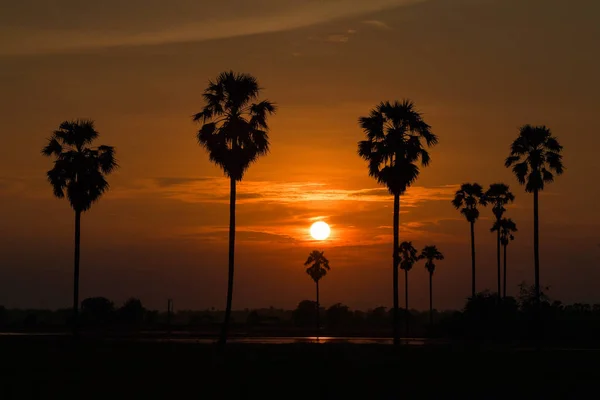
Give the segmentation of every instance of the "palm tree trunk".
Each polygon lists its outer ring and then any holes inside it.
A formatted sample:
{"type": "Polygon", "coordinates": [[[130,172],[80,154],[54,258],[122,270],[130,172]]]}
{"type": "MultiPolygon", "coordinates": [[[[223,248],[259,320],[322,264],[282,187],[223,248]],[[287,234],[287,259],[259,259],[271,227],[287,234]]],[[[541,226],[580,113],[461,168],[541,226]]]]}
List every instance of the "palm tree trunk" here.
{"type": "Polygon", "coordinates": [[[317,334],[316,332],[317,341],[319,341],[320,325],[320,310],[319,289],[319,283],[317,279],[316,284],[316,322],[317,334]]]}
{"type": "Polygon", "coordinates": [[[541,340],[542,328],[540,293],[540,277],[539,248],[539,227],[538,204],[538,191],[537,189],[533,191],[534,203],[534,272],[535,276],[534,280],[535,300],[535,335],[538,340],[541,340]]]}
{"type": "Polygon", "coordinates": [[[74,337],[77,337],[79,333],[79,285],[80,263],[80,239],[81,211],[75,210],[75,215],[74,256],[74,269],[73,292],[73,311],[72,332],[74,337]]]}
{"type": "Polygon", "coordinates": [[[500,248],[501,244],[500,239],[500,220],[498,217],[497,222],[498,226],[497,235],[497,293],[499,299],[501,295],[501,252],[500,248]]]}
{"type": "Polygon", "coordinates": [[[398,345],[400,343],[399,336],[398,322],[399,312],[399,302],[398,273],[398,266],[399,262],[398,258],[399,236],[399,214],[400,198],[399,194],[395,194],[394,197],[393,236],[393,310],[393,341],[394,345],[398,345]]]}
{"type": "Polygon", "coordinates": [[[408,298],[409,300],[408,287],[408,271],[409,270],[405,269],[405,316],[406,332],[406,336],[409,337],[409,328],[410,318],[409,307],[409,303],[408,298]]]}
{"type": "Polygon", "coordinates": [[[474,298],[476,293],[476,271],[475,264],[476,266],[475,257],[475,241],[474,222],[471,222],[471,245],[472,267],[472,298],[474,298]]]}
{"type": "Polygon", "coordinates": [[[536,302],[539,303],[540,301],[540,279],[539,274],[540,274],[539,251],[539,228],[538,205],[538,190],[534,190],[533,194],[534,200],[534,267],[535,279],[534,283],[535,287],[535,294],[536,302]]]}
{"type": "Polygon", "coordinates": [[[230,215],[229,238],[229,250],[228,273],[227,297],[225,315],[224,321],[222,327],[220,339],[219,343],[223,346],[226,344],[230,321],[232,306],[232,302],[234,271],[234,261],[235,239],[235,217],[236,195],[236,182],[234,178],[231,178],[230,185],[230,215]]]}
{"type": "Polygon", "coordinates": [[[503,297],[505,300],[506,296],[506,292],[507,276],[507,246],[505,243],[504,247],[504,251],[503,262],[504,266],[503,275],[503,297]]]}
{"type": "Polygon", "coordinates": [[[429,311],[430,309],[429,315],[430,319],[429,324],[430,322],[430,327],[433,327],[433,315],[432,296],[432,273],[430,273],[429,276],[429,311]]]}

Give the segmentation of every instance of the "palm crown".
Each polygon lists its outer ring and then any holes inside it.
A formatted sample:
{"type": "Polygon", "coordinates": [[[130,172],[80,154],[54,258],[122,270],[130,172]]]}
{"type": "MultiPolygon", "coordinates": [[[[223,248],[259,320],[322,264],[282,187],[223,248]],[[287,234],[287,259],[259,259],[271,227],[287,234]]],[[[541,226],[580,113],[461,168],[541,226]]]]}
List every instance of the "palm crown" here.
{"type": "Polygon", "coordinates": [[[433,274],[435,270],[435,265],[434,260],[444,260],[443,254],[439,251],[435,245],[425,246],[419,256],[420,259],[425,259],[426,261],[425,268],[430,272],[428,273],[433,274]]]}
{"type": "Polygon", "coordinates": [[[407,271],[411,270],[414,264],[418,260],[417,251],[413,246],[411,242],[405,242],[400,243],[399,248],[400,268],[407,271]]]}
{"type": "Polygon", "coordinates": [[[564,169],[561,152],[563,148],[559,143],[556,137],[552,136],[550,129],[544,126],[538,126],[526,125],[521,127],[519,135],[512,144],[510,155],[506,160],[505,164],[506,168],[511,167],[520,184],[524,184],[527,192],[531,192],[544,189],[544,184],[553,182],[554,178],[554,174],[559,175],[563,174],[564,169]]]}
{"type": "Polygon", "coordinates": [[[359,142],[358,154],[369,163],[369,175],[377,179],[378,183],[385,185],[392,194],[402,194],[417,179],[419,172],[419,168],[415,163],[420,160],[422,166],[427,166],[430,160],[429,154],[421,141],[423,139],[427,147],[435,145],[438,141],[437,136],[430,131],[430,126],[424,122],[420,114],[411,101],[407,100],[401,102],[383,102],[371,111],[369,117],[360,117],[359,122],[368,139],[359,142]]]}
{"type": "Polygon", "coordinates": [[[95,129],[93,120],[64,121],[48,140],[48,144],[42,149],[42,154],[49,157],[55,156],[54,167],[47,172],[47,178],[53,188],[54,194],[57,198],[62,198],[66,195],[73,209],[82,212],[87,211],[94,202],[98,200],[109,187],[108,181],[104,178],[118,167],[114,147],[102,145],[95,148],[89,147],[99,134],[95,129]]]}
{"type": "Polygon", "coordinates": [[[325,276],[330,269],[329,262],[325,257],[323,251],[314,250],[310,254],[307,260],[303,265],[308,266],[306,272],[316,283],[325,276]]]}
{"type": "Polygon", "coordinates": [[[460,213],[465,216],[468,222],[475,222],[478,218],[480,213],[476,205],[481,205],[485,206],[487,202],[483,192],[483,188],[478,183],[466,183],[461,185],[461,188],[456,192],[455,197],[452,201],[453,206],[457,209],[460,209],[460,213]]]}
{"type": "Polygon", "coordinates": [[[502,245],[508,245],[509,241],[515,240],[513,233],[517,231],[516,223],[512,219],[508,218],[503,218],[500,220],[495,222],[491,230],[493,232],[500,231],[500,238],[502,245]]]}
{"type": "Polygon", "coordinates": [[[496,183],[490,185],[489,189],[485,192],[485,200],[493,205],[493,212],[497,219],[500,219],[506,210],[504,206],[509,203],[514,201],[515,197],[510,191],[509,186],[502,183],[496,183]]]}
{"type": "Polygon", "coordinates": [[[193,120],[203,124],[197,135],[198,142],[208,151],[210,160],[222,168],[227,176],[238,181],[242,180],[244,172],[262,155],[266,154],[269,150],[269,145],[267,117],[276,111],[275,105],[267,100],[258,101],[260,89],[257,80],[249,74],[238,74],[231,71],[220,74],[215,82],[210,81],[208,87],[203,94],[206,104],[202,111],[194,115],[193,120]]]}

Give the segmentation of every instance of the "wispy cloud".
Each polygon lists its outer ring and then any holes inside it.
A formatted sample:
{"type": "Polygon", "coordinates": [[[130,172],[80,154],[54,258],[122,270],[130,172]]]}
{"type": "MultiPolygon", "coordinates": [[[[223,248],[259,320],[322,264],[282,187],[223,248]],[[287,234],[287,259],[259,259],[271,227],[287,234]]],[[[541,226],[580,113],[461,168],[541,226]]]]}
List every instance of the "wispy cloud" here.
{"type": "MultiPolygon", "coordinates": [[[[236,239],[237,243],[254,242],[283,243],[288,244],[297,242],[297,240],[290,236],[285,234],[271,232],[245,228],[241,227],[236,229],[236,239]]],[[[191,231],[180,234],[179,237],[190,239],[195,239],[212,242],[223,242],[227,241],[229,232],[228,229],[221,229],[213,227],[207,228],[196,228],[191,231]]]]}
{"type": "MultiPolygon", "coordinates": [[[[384,188],[346,189],[324,183],[316,182],[284,182],[262,181],[243,181],[238,186],[238,199],[240,203],[290,203],[322,201],[327,202],[345,201],[372,202],[390,202],[390,193],[384,188]]],[[[229,199],[229,186],[223,183],[223,178],[217,177],[184,178],[176,177],[159,177],[161,178],[147,179],[139,182],[133,187],[126,189],[115,190],[114,195],[118,197],[135,197],[143,194],[154,193],[163,197],[190,203],[227,203],[229,199]]],[[[428,201],[445,201],[451,199],[458,186],[457,184],[437,187],[411,187],[402,198],[403,207],[413,207],[420,203],[428,201]]]]}
{"type": "Polygon", "coordinates": [[[349,41],[349,36],[342,34],[335,34],[333,35],[329,35],[326,39],[326,41],[336,43],[345,43],[349,41]]]}
{"type": "Polygon", "coordinates": [[[0,55],[49,53],[121,46],[137,46],[200,41],[292,30],[339,19],[349,18],[415,3],[425,0],[344,0],[315,2],[262,0],[251,7],[237,0],[226,0],[210,5],[200,2],[185,2],[181,0],[172,0],[168,5],[160,3],[148,5],[140,0],[132,0],[123,5],[121,1],[109,0],[102,2],[102,7],[92,6],[78,8],[56,5],[51,10],[53,14],[61,18],[45,18],[40,14],[47,5],[43,0],[35,0],[39,7],[15,3],[3,10],[3,15],[0,19],[0,55]],[[115,23],[114,15],[118,9],[121,21],[128,21],[120,25],[115,23]],[[71,24],[66,22],[86,20],[86,24],[71,24]],[[186,12],[173,13],[176,8],[186,12]],[[143,18],[138,9],[144,9],[143,18]],[[38,11],[32,14],[31,9],[38,11]]]}
{"type": "Polygon", "coordinates": [[[367,21],[363,21],[363,24],[369,25],[376,28],[383,30],[389,30],[393,29],[386,23],[382,21],[378,20],[365,20],[367,21]]]}
{"type": "Polygon", "coordinates": [[[352,35],[356,35],[357,31],[353,29],[348,29],[347,31],[341,32],[332,33],[324,36],[313,36],[309,37],[309,40],[325,42],[336,43],[347,43],[352,35]]]}

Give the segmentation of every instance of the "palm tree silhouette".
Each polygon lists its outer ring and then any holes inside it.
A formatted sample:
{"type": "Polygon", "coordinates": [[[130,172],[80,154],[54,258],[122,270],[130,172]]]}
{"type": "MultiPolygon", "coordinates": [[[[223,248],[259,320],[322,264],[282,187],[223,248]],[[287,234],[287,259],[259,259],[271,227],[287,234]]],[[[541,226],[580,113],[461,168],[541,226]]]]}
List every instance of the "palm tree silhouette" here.
{"type": "Polygon", "coordinates": [[[236,182],[242,180],[245,172],[259,157],[268,153],[269,145],[267,117],[275,113],[276,109],[275,105],[267,100],[259,101],[260,88],[256,79],[249,74],[240,74],[230,71],[219,74],[215,82],[211,81],[202,95],[206,103],[201,112],[194,115],[193,120],[203,124],[197,134],[198,143],[208,151],[210,160],[223,169],[226,176],[230,178],[230,211],[228,279],[226,310],[219,341],[220,345],[225,345],[227,338],[231,313],[233,288],[234,267],[236,182]]]}
{"type": "Polygon", "coordinates": [[[430,161],[430,157],[422,142],[423,139],[428,148],[439,142],[437,136],[432,133],[429,125],[425,123],[420,113],[416,110],[413,101],[405,100],[401,102],[382,102],[370,111],[369,116],[360,118],[358,122],[366,135],[366,140],[358,142],[358,154],[368,162],[369,175],[376,179],[378,183],[385,186],[394,197],[394,211],[393,228],[394,232],[393,247],[393,328],[394,344],[400,344],[398,327],[399,315],[398,299],[399,235],[399,217],[400,197],[417,178],[420,172],[417,164],[419,160],[422,166],[427,166],[430,161]]]}
{"type": "Polygon", "coordinates": [[[430,326],[434,325],[433,324],[432,285],[432,277],[436,266],[434,262],[436,260],[444,260],[443,254],[439,251],[435,245],[430,245],[423,248],[421,253],[418,258],[426,260],[425,267],[429,273],[429,306],[430,326]]]}
{"type": "Polygon", "coordinates": [[[408,337],[409,331],[409,318],[410,320],[409,306],[408,277],[408,273],[412,268],[414,264],[418,261],[417,250],[413,247],[412,242],[404,241],[399,246],[399,262],[400,267],[405,273],[405,313],[406,333],[408,337]]]}
{"type": "Polygon", "coordinates": [[[460,213],[465,216],[465,217],[470,224],[471,234],[471,247],[472,269],[472,297],[474,298],[476,291],[476,273],[475,250],[475,236],[474,225],[480,214],[477,205],[486,206],[486,201],[482,186],[476,183],[464,183],[456,193],[452,203],[456,209],[460,209],[460,213]]]}
{"type": "Polygon", "coordinates": [[[72,327],[74,336],[78,335],[79,289],[80,249],[80,236],[81,214],[89,209],[110,187],[105,177],[119,167],[115,158],[115,149],[110,146],[102,145],[95,147],[89,147],[99,135],[95,129],[93,120],[82,119],[71,121],[63,121],[48,140],[47,144],[40,152],[45,156],[54,158],[54,167],[47,172],[47,178],[53,189],[54,195],[60,199],[66,196],[75,214],[73,305],[72,327]]]}
{"type": "MultiPolygon", "coordinates": [[[[488,203],[492,205],[492,209],[493,213],[496,218],[496,222],[498,224],[506,210],[504,206],[509,203],[514,201],[514,195],[509,191],[509,186],[502,183],[491,184],[485,194],[485,198],[488,203]]],[[[497,287],[498,299],[501,295],[501,264],[500,247],[501,243],[500,236],[500,231],[498,231],[497,236],[497,287]]]]}
{"type": "Polygon", "coordinates": [[[542,126],[523,125],[520,129],[519,135],[514,141],[511,146],[510,156],[506,159],[505,164],[507,168],[511,167],[519,183],[525,186],[526,192],[533,193],[534,207],[534,247],[535,295],[536,301],[539,305],[540,293],[539,232],[538,200],[539,192],[543,190],[546,183],[554,182],[554,175],[561,175],[564,170],[561,153],[563,148],[552,134],[549,128],[542,126]]]}
{"type": "Polygon", "coordinates": [[[502,297],[506,298],[507,265],[507,247],[510,241],[514,240],[514,236],[513,233],[518,231],[515,223],[512,219],[508,218],[502,218],[500,221],[496,221],[493,226],[491,230],[492,232],[497,231],[500,235],[500,241],[504,248],[503,265],[503,292],[502,297]]]}
{"type": "Polygon", "coordinates": [[[330,268],[328,259],[324,255],[324,251],[319,251],[315,250],[310,253],[308,258],[304,264],[304,266],[308,266],[306,273],[312,278],[316,285],[316,315],[317,341],[319,337],[320,327],[320,312],[319,289],[319,281],[326,275],[330,268]]]}

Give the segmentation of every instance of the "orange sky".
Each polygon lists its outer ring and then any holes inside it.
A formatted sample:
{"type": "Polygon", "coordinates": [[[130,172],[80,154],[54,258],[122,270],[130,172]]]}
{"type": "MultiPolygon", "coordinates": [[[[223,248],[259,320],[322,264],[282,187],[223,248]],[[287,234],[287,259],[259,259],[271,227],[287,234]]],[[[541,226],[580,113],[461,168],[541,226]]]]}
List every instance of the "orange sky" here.
{"type": "MultiPolygon", "coordinates": [[[[279,104],[279,112],[271,121],[271,153],[251,168],[239,189],[237,262],[234,308],[269,306],[291,307],[314,294],[313,285],[301,266],[315,245],[307,238],[310,223],[320,216],[332,225],[332,239],[321,245],[333,268],[322,284],[323,305],[342,302],[358,309],[391,304],[391,199],[367,174],[365,163],[356,155],[356,143],[363,135],[355,122],[380,100],[412,98],[441,141],[432,151],[432,163],[401,202],[401,240],[412,240],[419,246],[435,243],[446,256],[434,275],[434,303],[439,308],[459,307],[470,290],[469,226],[449,203],[459,183],[475,180],[485,186],[500,180],[510,185],[517,197],[508,214],[520,227],[516,239],[509,247],[509,294],[521,280],[533,281],[532,202],[502,163],[521,124],[548,124],[565,147],[566,173],[541,196],[542,283],[551,286],[551,295],[566,301],[600,302],[597,292],[600,214],[595,204],[600,192],[592,179],[598,176],[598,105],[600,57],[595,49],[600,41],[600,4],[594,0],[403,0],[258,1],[224,0],[214,5],[189,1],[107,1],[99,2],[25,0],[3,4],[0,19],[0,129],[4,143],[0,165],[0,303],[7,306],[50,307],[68,306],[71,294],[73,215],[66,201],[55,200],[44,176],[51,163],[38,154],[53,129],[64,119],[94,117],[103,144],[115,145],[122,169],[109,178],[113,189],[82,219],[82,297],[104,295],[118,302],[135,295],[152,307],[162,307],[171,296],[178,308],[224,307],[225,298],[229,183],[196,143],[191,115],[201,109],[201,93],[208,80],[227,68],[257,75],[267,97],[279,104]]],[[[495,287],[495,241],[491,232],[491,210],[484,210],[477,225],[478,289],[495,287]]],[[[410,297],[415,308],[427,307],[426,271],[420,264],[411,273],[410,297]]]]}

